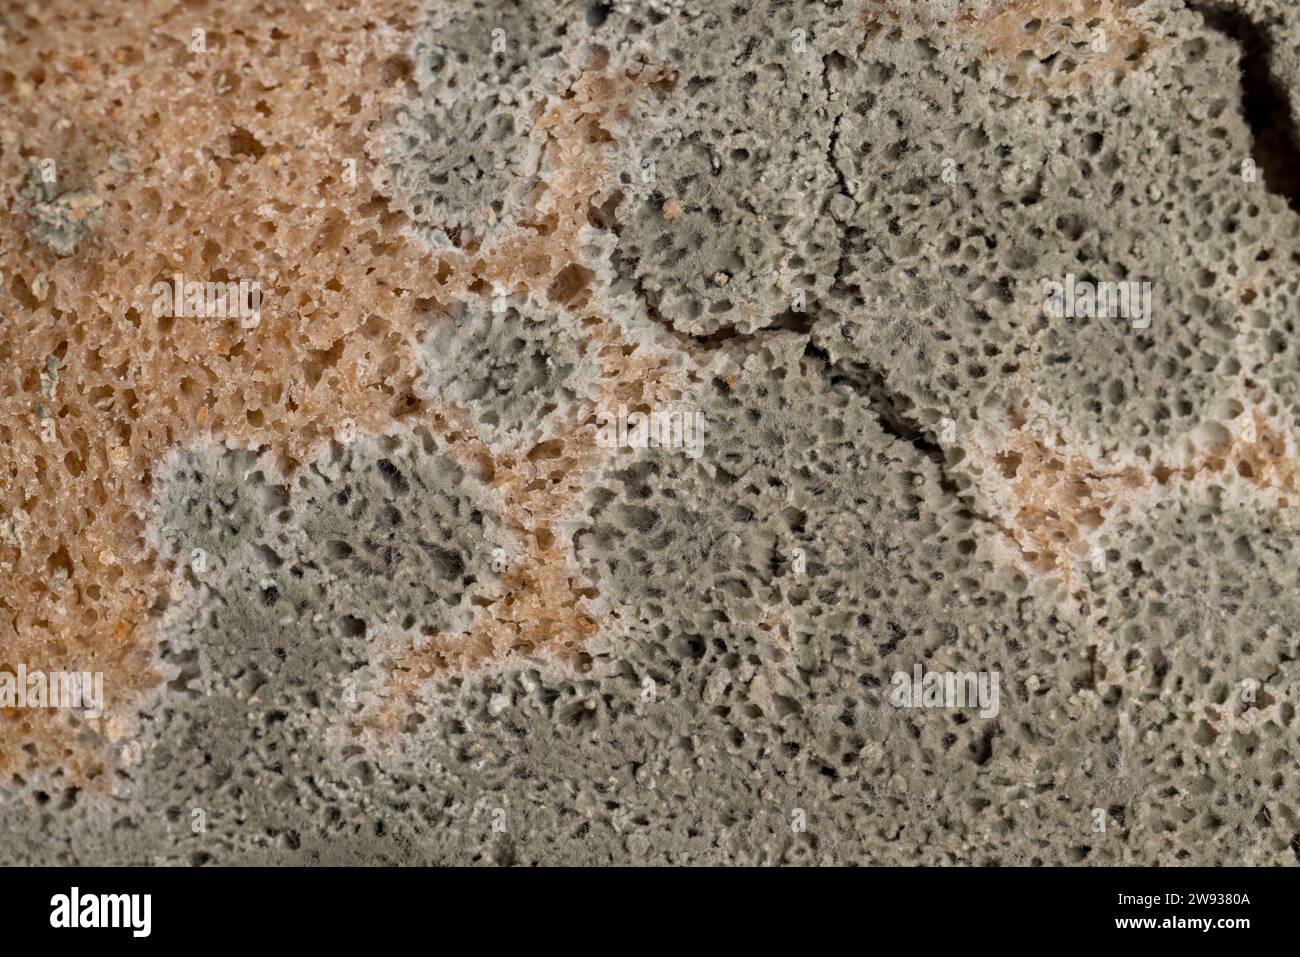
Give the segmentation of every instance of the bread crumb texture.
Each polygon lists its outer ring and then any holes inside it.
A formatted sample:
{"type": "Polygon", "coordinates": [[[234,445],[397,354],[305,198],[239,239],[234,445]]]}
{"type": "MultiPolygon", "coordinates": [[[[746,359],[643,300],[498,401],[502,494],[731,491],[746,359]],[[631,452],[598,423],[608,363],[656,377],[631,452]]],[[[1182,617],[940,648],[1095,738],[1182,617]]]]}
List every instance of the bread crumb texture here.
{"type": "Polygon", "coordinates": [[[1297,552],[1300,215],[1242,62],[1262,36],[1276,122],[1295,104],[1300,19],[1280,1],[1225,2],[1256,32],[1236,37],[1206,5],[1147,0],[721,2],[362,0],[345,4],[44,0],[0,12],[0,670],[103,672],[105,713],[26,708],[0,710],[0,810],[17,836],[0,860],[23,861],[47,832],[69,863],[302,863],[1296,863],[1300,858],[1293,624],[1300,612],[1297,552]],[[890,677],[916,664],[1001,675],[1000,717],[892,707],[890,677]],[[1046,283],[1148,283],[1146,313],[1068,319],[1044,308],[1046,283]],[[675,415],[677,442],[610,441],[610,420],[675,415]]]}

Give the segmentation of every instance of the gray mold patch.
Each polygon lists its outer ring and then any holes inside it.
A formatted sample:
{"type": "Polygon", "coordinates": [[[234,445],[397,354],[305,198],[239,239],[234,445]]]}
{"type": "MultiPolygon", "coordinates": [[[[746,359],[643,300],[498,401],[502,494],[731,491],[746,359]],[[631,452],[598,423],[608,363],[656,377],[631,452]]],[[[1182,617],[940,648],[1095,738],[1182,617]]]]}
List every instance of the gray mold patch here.
{"type": "Polygon", "coordinates": [[[32,237],[61,256],[70,256],[75,252],[78,245],[102,223],[104,199],[91,189],[61,189],[54,180],[50,180],[40,166],[36,164],[32,168],[20,194],[28,201],[28,213],[31,219],[29,227],[32,237]]]}
{"type": "Polygon", "coordinates": [[[393,188],[405,211],[435,244],[465,244],[492,235],[499,227],[513,223],[538,171],[540,149],[530,134],[542,98],[558,91],[570,69],[563,56],[569,24],[582,16],[583,5],[550,1],[513,4],[466,1],[432,5],[413,47],[414,75],[420,94],[405,105],[392,129],[385,131],[382,152],[394,174],[393,188]]]}
{"type": "Polygon", "coordinates": [[[600,371],[590,345],[579,333],[573,316],[561,309],[546,309],[515,296],[492,300],[476,297],[458,306],[428,340],[425,349],[429,370],[424,389],[431,400],[449,402],[468,410],[482,436],[495,444],[524,441],[573,421],[577,400],[590,397],[600,371]]]}
{"type": "MultiPolygon", "coordinates": [[[[475,539],[493,540],[462,473],[427,447],[368,443],[312,464],[284,492],[247,452],[207,452],[194,456],[163,482],[159,539],[178,563],[200,541],[222,555],[169,611],[163,654],[178,669],[166,701],[147,717],[142,758],[129,772],[128,802],[110,829],[87,806],[71,809],[52,827],[66,827],[75,859],[207,863],[510,863],[903,861],[960,859],[961,829],[943,846],[922,825],[925,796],[895,792],[890,775],[928,758],[946,790],[971,789],[999,745],[990,743],[997,726],[954,712],[907,715],[887,706],[882,690],[892,671],[941,652],[954,667],[976,660],[1009,672],[1010,632],[999,631],[999,652],[957,640],[941,609],[975,588],[947,568],[960,568],[961,541],[921,508],[943,504],[936,465],[875,425],[853,390],[828,382],[819,363],[804,359],[795,336],[751,357],[736,388],[715,381],[703,411],[720,426],[698,461],[672,449],[629,451],[592,493],[591,529],[578,533],[575,552],[618,610],[611,632],[576,677],[522,670],[459,683],[423,710],[388,758],[326,741],[322,730],[348,717],[345,682],[363,668],[386,611],[435,621],[483,563],[475,539]],[[463,556],[464,573],[418,594],[405,582],[403,555],[432,545],[463,556]],[[781,449],[773,439],[796,429],[808,446],[781,449]],[[886,842],[878,829],[895,817],[909,822],[886,842]],[[885,809],[880,819],[861,816],[863,795],[885,809]]],[[[1021,715],[1009,694],[1003,715],[1021,715]]],[[[436,561],[417,563],[432,580],[436,561]]]]}
{"type": "Polygon", "coordinates": [[[1035,388],[1077,429],[1094,441],[1131,449],[1181,436],[1219,408],[1241,366],[1234,354],[1249,328],[1237,318],[1243,307],[1278,318],[1291,298],[1285,283],[1266,278],[1295,226],[1275,198],[1240,174],[1251,140],[1237,112],[1236,92],[1220,81],[1234,70],[1235,50],[1189,14],[1169,17],[1170,50],[1141,84],[1079,91],[1070,110],[1048,115],[1032,98],[1007,101],[969,75],[968,64],[945,51],[927,56],[882,37],[867,43],[842,73],[844,121],[836,146],[837,168],[855,189],[836,286],[819,310],[815,338],[833,357],[847,356],[874,364],[927,414],[985,416],[1009,394],[1035,388]],[[1149,325],[1134,317],[1046,316],[1045,283],[1075,281],[1151,283],[1149,325]],[[1246,275],[1270,289],[1270,304],[1244,289],[1246,275]],[[1192,115],[1206,135],[1178,133],[1192,115]]]}
{"type": "MultiPolygon", "coordinates": [[[[123,744],[134,752],[114,790],[129,806],[107,827],[104,809],[87,801],[64,809],[71,858],[136,863],[275,862],[313,857],[322,861],[399,862],[412,848],[382,834],[382,821],[366,810],[376,785],[374,773],[354,748],[327,739],[328,728],[346,726],[370,680],[379,640],[410,643],[422,632],[458,629],[467,621],[471,594],[492,592],[491,551],[502,542],[496,520],[482,503],[489,497],[478,482],[419,435],[362,439],[345,448],[334,447],[284,482],[257,453],[212,447],[178,456],[160,480],[153,536],[178,583],[162,622],[161,660],[170,680],[160,702],[143,715],[139,736],[123,744]],[[377,822],[380,831],[359,828],[361,820],[377,822]]],[[[32,811],[16,804],[5,811],[7,820],[32,811]]]]}
{"type": "Polygon", "coordinates": [[[469,613],[469,592],[486,577],[491,549],[498,543],[496,518],[480,503],[486,493],[474,478],[434,448],[431,438],[418,436],[367,439],[326,453],[282,485],[255,452],[207,448],[182,456],[162,480],[154,535],[163,561],[170,562],[189,583],[207,615],[174,615],[177,627],[208,630],[190,643],[216,662],[246,662],[247,655],[234,648],[227,656],[211,649],[211,642],[252,641],[262,655],[271,644],[276,663],[264,657],[258,667],[341,668],[341,649],[373,628],[445,630],[459,626],[469,613]]]}
{"type": "Polygon", "coordinates": [[[1119,523],[1106,535],[1104,566],[1092,569],[1090,586],[1105,602],[1104,616],[1089,643],[1090,668],[1077,679],[1085,697],[1120,716],[1122,753],[1117,755],[1116,780],[1129,788],[1128,819],[1159,845],[1144,843],[1134,849],[1134,860],[1186,863],[1212,862],[1251,865],[1294,863],[1298,817],[1287,796],[1297,791],[1297,768],[1290,754],[1296,726],[1295,689],[1300,682],[1292,635],[1300,606],[1300,580],[1295,529],[1227,502],[1222,489],[1210,485],[1202,494],[1160,504],[1137,517],[1119,523]]]}
{"type": "MultiPolygon", "coordinates": [[[[677,82],[640,117],[615,221],[614,290],[694,341],[706,440],[698,458],[673,448],[617,450],[587,488],[583,514],[566,526],[579,574],[596,586],[608,619],[571,674],[525,667],[458,679],[415,709],[384,753],[325,737],[356,716],[345,689],[377,676],[378,648],[464,625],[476,596],[493,597],[491,549],[505,543],[486,488],[424,438],[368,440],[326,455],[286,482],[250,453],[205,449],[179,460],[160,483],[156,542],[178,576],[161,648],[173,675],[162,705],[150,712],[117,809],[62,799],[7,803],[2,861],[37,860],[36,832],[82,863],[462,863],[1281,864],[1297,860],[1300,824],[1294,804],[1296,559],[1293,513],[1258,514],[1203,477],[1095,530],[1102,558],[1080,574],[1095,615],[1074,614],[1047,583],[991,561],[981,545],[1006,533],[973,497],[959,445],[931,437],[941,416],[1000,423],[1008,396],[1026,389],[1099,444],[1141,448],[1215,421],[1242,375],[1271,385],[1294,411],[1297,219],[1280,196],[1240,175],[1252,143],[1231,84],[1239,59],[1233,41],[1181,7],[1162,16],[1163,50],[1138,81],[1079,88],[1053,101],[1010,95],[966,52],[891,33],[852,34],[850,4],[440,4],[417,45],[417,82],[397,184],[418,223],[468,236],[509,218],[533,172],[527,125],[585,44],[602,44],[613,62],[674,64],[677,82]],[[1045,317],[1042,282],[1066,278],[1152,281],[1156,300],[1150,328],[1045,317]],[[997,714],[959,707],[894,707],[890,686],[915,670],[998,676],[997,714]],[[788,316],[795,287],[808,297],[801,318],[788,316]]],[[[430,341],[428,394],[464,407],[493,444],[525,442],[563,430],[600,383],[572,316],[514,299],[463,304],[430,341]]],[[[1295,19],[1260,1],[1236,5],[1286,38],[1295,19]]]]}
{"type": "MultiPolygon", "coordinates": [[[[1113,603],[1113,624],[1099,635],[1064,621],[1018,577],[972,558],[977,518],[946,491],[945,464],[879,426],[866,397],[788,335],[748,355],[734,387],[719,377],[705,392],[702,409],[715,425],[698,461],[671,449],[626,451],[590,493],[590,526],[576,533],[575,555],[615,612],[610,629],[576,676],[522,669],[457,683],[429,703],[387,756],[325,745],[321,729],[345,712],[338,687],[367,656],[359,624],[337,627],[364,591],[403,609],[405,591],[324,553],[312,613],[328,612],[324,626],[283,622],[281,603],[298,600],[292,586],[273,604],[240,597],[235,583],[194,593],[166,647],[207,648],[154,715],[132,797],[111,828],[84,805],[46,815],[76,860],[213,863],[933,863],[1266,863],[1287,860],[1292,811],[1275,797],[1295,789],[1282,735],[1294,725],[1294,668],[1278,632],[1296,588],[1293,543],[1253,516],[1205,502],[1174,507],[1116,530],[1106,571],[1091,584],[1113,603]],[[1001,710],[991,719],[965,708],[900,709],[889,703],[891,681],[916,667],[998,675],[1001,710]],[[1232,639],[1203,638],[1189,625],[1199,602],[1232,639]],[[1253,675],[1260,691],[1248,709],[1234,697],[1253,675]],[[1228,704],[1237,726],[1216,717],[1228,704]]],[[[287,501],[312,541],[335,541],[345,487],[420,510],[420,524],[446,522],[474,506],[449,492],[465,479],[436,455],[382,449],[355,452],[323,485],[331,494],[287,501]],[[388,459],[409,484],[405,493],[377,470],[388,459]]],[[[259,533],[292,563],[297,553],[259,533]]],[[[368,523],[347,539],[362,549],[368,523]]],[[[244,590],[269,569],[248,569],[244,590]]]]}
{"type": "Polygon", "coordinates": [[[803,299],[814,298],[828,288],[838,256],[837,234],[827,206],[838,190],[835,171],[825,159],[836,135],[828,82],[843,57],[837,48],[843,18],[831,5],[770,3],[708,4],[653,26],[646,44],[649,55],[675,69],[678,78],[671,93],[639,121],[633,149],[637,165],[623,175],[627,198],[619,208],[614,264],[621,282],[640,292],[649,307],[680,332],[704,336],[728,329],[749,334],[803,299]]]}

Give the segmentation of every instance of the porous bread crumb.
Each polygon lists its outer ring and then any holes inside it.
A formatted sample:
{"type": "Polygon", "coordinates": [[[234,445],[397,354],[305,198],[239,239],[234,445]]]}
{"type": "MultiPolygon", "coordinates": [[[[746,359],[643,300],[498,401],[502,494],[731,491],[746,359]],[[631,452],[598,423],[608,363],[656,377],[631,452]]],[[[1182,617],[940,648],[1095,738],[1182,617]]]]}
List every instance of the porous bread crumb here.
{"type": "Polygon", "coordinates": [[[955,15],[951,4],[929,0],[864,0],[862,16],[870,34],[889,28],[903,31],[905,35],[961,49],[963,53],[996,70],[1005,89],[1013,96],[1065,95],[1080,88],[1116,82],[1146,67],[1148,58],[1159,42],[1159,3],[1150,0],[1128,3],[1117,0],[975,0],[957,5],[955,15]]]}
{"type": "MultiPolygon", "coordinates": [[[[366,130],[383,116],[383,98],[402,89],[380,76],[400,76],[405,32],[417,4],[397,1],[360,3],[347,10],[283,11],[275,17],[229,5],[218,18],[157,1],[100,7],[73,2],[52,2],[10,18],[0,80],[0,182],[26,185],[0,212],[0,314],[23,317],[2,326],[0,348],[12,373],[0,385],[0,434],[7,452],[0,513],[30,515],[22,536],[0,553],[0,661],[103,671],[110,710],[128,713],[157,681],[151,624],[166,605],[167,568],[157,567],[142,534],[153,466],[168,449],[216,436],[238,444],[273,447],[289,467],[349,418],[373,429],[420,409],[411,394],[418,339],[435,306],[435,258],[407,243],[399,221],[367,186],[366,130]],[[253,331],[233,321],[154,316],[152,286],[176,275],[203,282],[255,277],[265,286],[265,320],[253,331]],[[35,398],[49,356],[61,372],[44,420],[35,398]],[[343,181],[345,158],[354,158],[361,174],[355,188],[343,181]],[[205,53],[190,52],[194,29],[206,29],[205,53]],[[49,157],[56,181],[40,180],[40,160],[49,157]],[[131,87],[127,106],[116,92],[131,87]]],[[[5,713],[0,769],[26,774],[61,764],[69,781],[101,780],[113,757],[45,712],[5,713]]]]}

